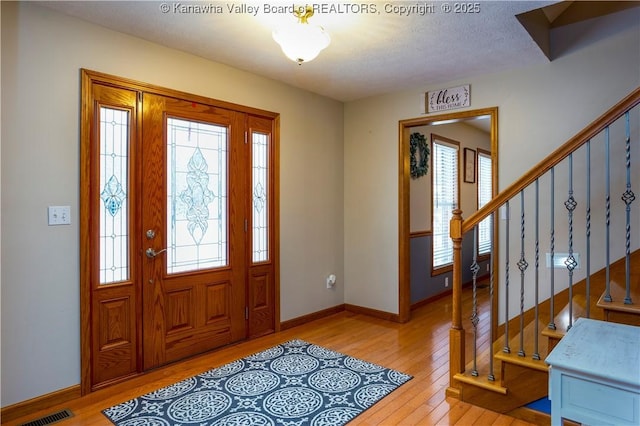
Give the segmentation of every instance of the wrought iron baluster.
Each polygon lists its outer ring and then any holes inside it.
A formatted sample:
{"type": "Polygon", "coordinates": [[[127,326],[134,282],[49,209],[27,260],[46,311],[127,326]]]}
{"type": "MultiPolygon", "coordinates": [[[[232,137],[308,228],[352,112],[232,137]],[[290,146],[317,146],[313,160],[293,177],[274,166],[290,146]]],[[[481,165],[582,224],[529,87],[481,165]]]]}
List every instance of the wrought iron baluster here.
{"type": "Polygon", "coordinates": [[[509,201],[507,201],[505,205],[506,216],[505,223],[506,230],[505,233],[506,240],[505,247],[506,258],[505,269],[505,337],[505,344],[503,348],[504,353],[511,353],[509,342],[509,255],[510,257],[509,248],[509,232],[510,216],[509,201]]]}
{"type": "Polygon", "coordinates": [[[524,294],[525,272],[528,267],[528,263],[525,259],[525,246],[524,242],[525,238],[525,214],[524,191],[520,191],[521,221],[521,247],[520,258],[517,264],[520,271],[521,280],[520,285],[520,345],[518,353],[519,356],[523,357],[525,356],[524,345],[524,294]]]}
{"type": "Polygon", "coordinates": [[[569,255],[565,261],[565,265],[567,268],[569,276],[569,322],[568,329],[572,328],[573,318],[572,314],[573,308],[573,272],[577,264],[577,263],[573,254],[573,217],[574,211],[577,206],[577,203],[573,195],[573,153],[568,156],[569,162],[569,184],[568,199],[564,203],[568,213],[569,237],[568,247],[569,255]]]}
{"type": "Polygon", "coordinates": [[[554,256],[555,254],[555,180],[555,169],[553,166],[550,170],[550,261],[551,265],[550,270],[550,321],[547,327],[552,330],[556,330],[555,319],[555,292],[554,288],[555,270],[554,256]]]}
{"type": "Polygon", "coordinates": [[[612,301],[610,290],[610,215],[610,142],[610,135],[609,128],[608,125],[605,129],[605,154],[606,176],[606,182],[605,186],[606,194],[606,236],[606,257],[605,280],[605,293],[604,300],[608,302],[612,301]]]}
{"type": "Polygon", "coordinates": [[[630,263],[631,215],[631,205],[635,199],[635,195],[631,188],[631,164],[630,141],[630,128],[629,113],[628,110],[625,114],[625,123],[626,135],[625,148],[626,170],[626,191],[622,194],[622,199],[626,205],[626,226],[625,249],[625,271],[626,293],[624,301],[625,304],[632,304],[632,299],[630,293],[631,286],[630,275],[630,263]]]}
{"type": "Polygon", "coordinates": [[[474,336],[473,343],[473,367],[471,375],[475,377],[479,375],[477,368],[477,338],[478,340],[477,328],[479,320],[478,316],[477,299],[477,275],[480,268],[477,262],[477,249],[478,229],[478,225],[476,225],[473,230],[473,260],[470,269],[472,273],[472,305],[473,303],[471,320],[473,327],[473,332],[474,336]]]}
{"type": "Polygon", "coordinates": [[[588,140],[586,144],[586,301],[586,317],[590,319],[590,287],[591,283],[590,278],[591,275],[590,270],[590,247],[591,225],[591,205],[590,201],[591,193],[591,176],[590,172],[591,168],[591,140],[588,140]]]}
{"type": "Polygon", "coordinates": [[[540,360],[539,347],[539,269],[539,179],[536,179],[535,184],[535,308],[534,331],[534,352],[532,356],[534,360],[540,360]]]}
{"type": "MultiPolygon", "coordinates": [[[[489,278],[489,295],[490,303],[489,307],[490,311],[490,341],[493,341],[494,337],[494,317],[493,319],[494,311],[494,270],[493,266],[494,258],[494,217],[495,213],[491,213],[490,218],[491,218],[490,225],[490,241],[491,245],[489,271],[490,275],[489,278]]],[[[488,381],[495,381],[493,352],[492,350],[489,359],[489,370],[488,381]]]]}

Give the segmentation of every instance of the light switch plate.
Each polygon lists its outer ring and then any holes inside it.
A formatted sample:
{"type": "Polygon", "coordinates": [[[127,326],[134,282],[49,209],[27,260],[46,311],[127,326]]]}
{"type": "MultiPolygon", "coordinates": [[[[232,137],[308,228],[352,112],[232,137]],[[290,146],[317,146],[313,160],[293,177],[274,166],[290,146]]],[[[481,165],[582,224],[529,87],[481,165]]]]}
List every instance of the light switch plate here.
{"type": "Polygon", "coordinates": [[[71,223],[70,218],[70,206],[48,206],[48,226],[61,225],[68,225],[71,223]]]}

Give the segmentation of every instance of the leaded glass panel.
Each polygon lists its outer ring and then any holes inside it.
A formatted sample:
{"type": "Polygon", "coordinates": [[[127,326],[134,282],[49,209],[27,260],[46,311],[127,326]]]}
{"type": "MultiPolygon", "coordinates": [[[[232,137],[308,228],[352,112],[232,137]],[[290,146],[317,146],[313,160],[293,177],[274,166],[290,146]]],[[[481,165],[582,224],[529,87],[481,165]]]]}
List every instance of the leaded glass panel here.
{"type": "Polygon", "coordinates": [[[100,196],[102,203],[100,210],[99,235],[100,259],[100,284],[107,284],[129,280],[129,247],[128,243],[129,229],[129,211],[127,194],[129,182],[128,176],[129,128],[129,111],[105,107],[100,107],[100,146],[99,150],[100,168],[100,196]]]}
{"type": "Polygon", "coordinates": [[[206,269],[228,265],[227,202],[228,132],[226,127],[174,118],[167,118],[167,237],[167,273],[174,273],[206,269]]]}
{"type": "Polygon", "coordinates": [[[260,133],[253,133],[252,138],[252,200],[253,212],[252,221],[253,227],[252,231],[253,239],[252,249],[253,257],[253,263],[267,261],[269,257],[268,232],[268,189],[269,185],[268,178],[268,135],[260,133]]]}

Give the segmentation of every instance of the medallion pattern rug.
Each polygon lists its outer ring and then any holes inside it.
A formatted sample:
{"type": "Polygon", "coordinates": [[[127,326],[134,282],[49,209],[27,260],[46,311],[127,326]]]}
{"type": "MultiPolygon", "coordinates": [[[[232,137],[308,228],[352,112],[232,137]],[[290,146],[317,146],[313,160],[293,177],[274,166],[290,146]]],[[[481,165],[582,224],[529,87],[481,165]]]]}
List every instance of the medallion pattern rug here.
{"type": "Polygon", "coordinates": [[[311,425],[318,426],[343,425],[409,380],[412,376],[355,358],[300,340],[292,340],[171,385],[102,411],[116,426],[212,426],[255,425],[292,426],[311,425]]]}

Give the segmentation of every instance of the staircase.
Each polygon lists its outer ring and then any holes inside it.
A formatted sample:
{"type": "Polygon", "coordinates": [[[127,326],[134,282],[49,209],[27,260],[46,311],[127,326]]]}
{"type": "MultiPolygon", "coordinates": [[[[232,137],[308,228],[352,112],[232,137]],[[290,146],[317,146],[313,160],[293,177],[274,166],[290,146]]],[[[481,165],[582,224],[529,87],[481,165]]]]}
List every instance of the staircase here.
{"type": "Polygon", "coordinates": [[[640,250],[639,231],[640,201],[633,191],[640,192],[640,92],[638,88],[467,219],[463,219],[461,210],[454,211],[450,232],[454,247],[452,324],[450,332],[450,384],[446,394],[491,410],[516,416],[540,424],[550,424],[549,416],[527,410],[524,406],[548,394],[548,366],[543,360],[579,317],[640,325],[640,250]],[[491,217],[493,225],[493,247],[489,282],[478,282],[476,254],[471,265],[462,265],[462,236],[471,231],[476,236],[478,223],[491,217]],[[471,299],[462,299],[462,268],[470,268],[474,275],[471,299]]]}

